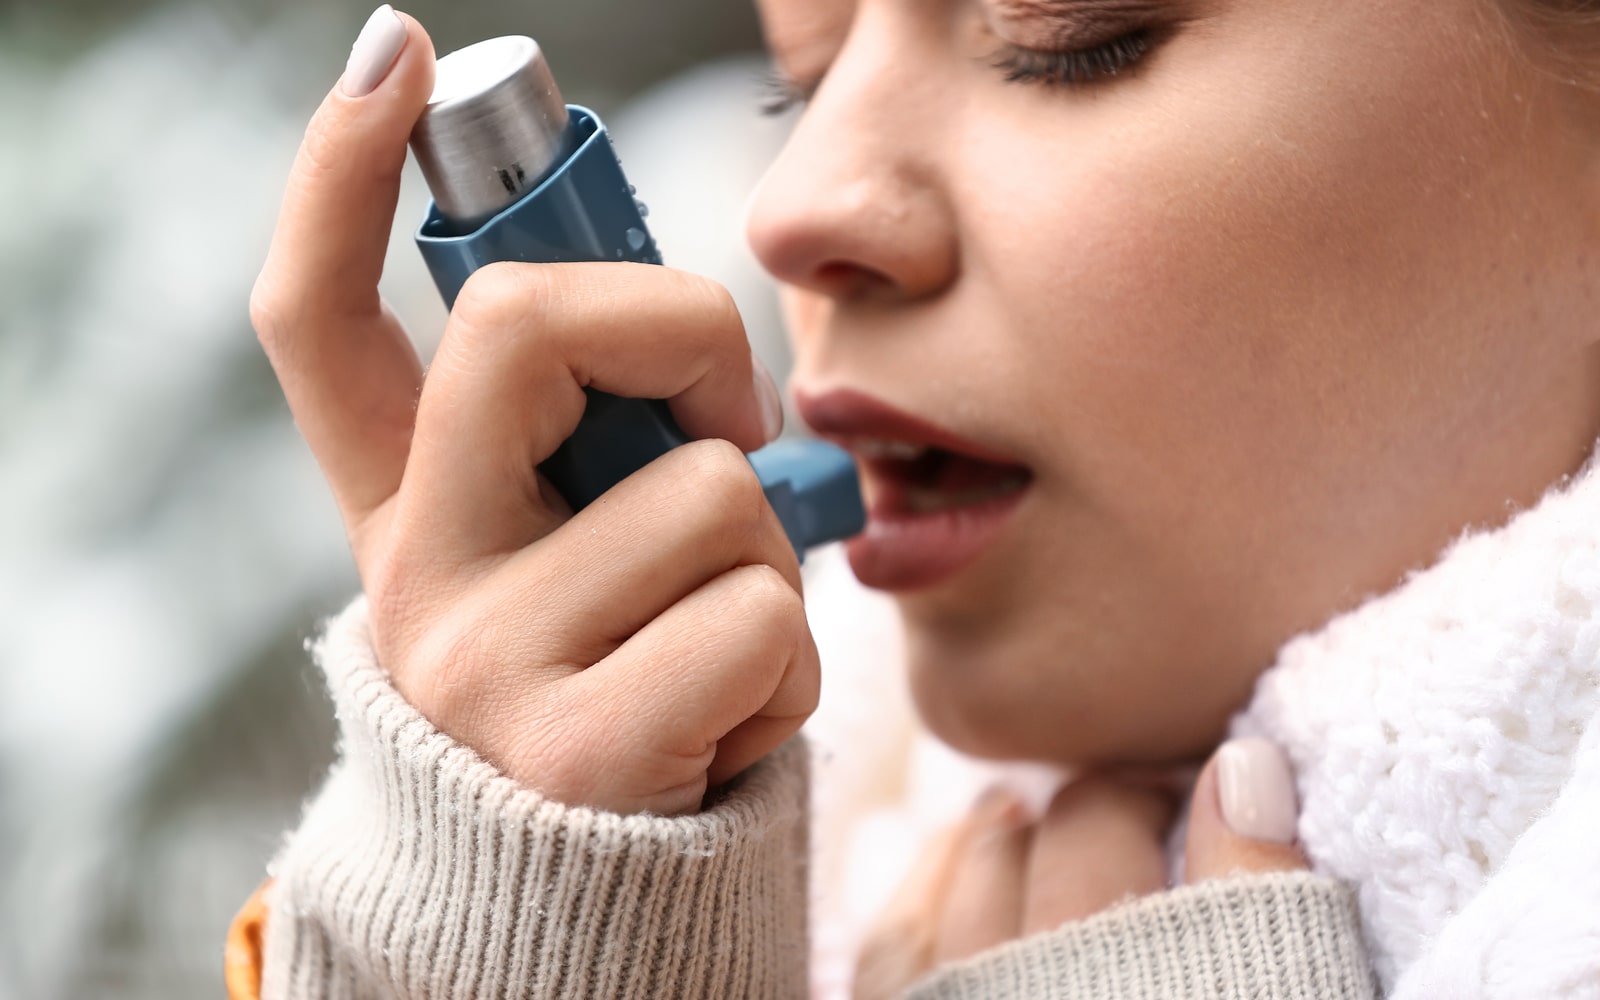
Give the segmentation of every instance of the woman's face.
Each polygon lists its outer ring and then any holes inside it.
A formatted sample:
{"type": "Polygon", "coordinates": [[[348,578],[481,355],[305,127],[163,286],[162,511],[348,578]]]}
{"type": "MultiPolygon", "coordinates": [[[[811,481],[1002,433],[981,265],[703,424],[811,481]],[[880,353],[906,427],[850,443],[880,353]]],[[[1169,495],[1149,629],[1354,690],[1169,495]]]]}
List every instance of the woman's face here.
{"type": "Polygon", "coordinates": [[[873,516],[851,559],[863,581],[895,592],[907,625],[915,697],[934,731],[973,753],[1070,761],[1154,760],[1202,752],[1285,641],[1425,564],[1465,525],[1497,522],[1584,460],[1600,425],[1600,127],[1570,88],[1537,72],[1480,0],[759,0],[779,70],[814,95],[751,208],[750,239],[766,266],[783,282],[797,365],[793,388],[810,423],[858,448],[873,516]],[[1111,42],[1139,32],[1089,63],[1050,55],[1111,42]],[[1070,79],[1135,55],[1117,74],[1070,79]]]}

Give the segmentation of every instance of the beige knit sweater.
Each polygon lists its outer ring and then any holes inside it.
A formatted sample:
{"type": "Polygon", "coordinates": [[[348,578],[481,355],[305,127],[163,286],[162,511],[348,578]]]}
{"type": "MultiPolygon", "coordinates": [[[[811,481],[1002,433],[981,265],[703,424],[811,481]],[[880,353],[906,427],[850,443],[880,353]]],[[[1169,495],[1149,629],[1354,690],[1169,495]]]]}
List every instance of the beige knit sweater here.
{"type": "MultiPolygon", "coordinates": [[[[342,733],[341,759],[273,866],[262,995],[269,1000],[490,1000],[494,998],[800,998],[806,987],[806,755],[795,740],[730,784],[703,814],[680,818],[622,816],[561,806],[513,783],[429,724],[396,693],[370,650],[365,603],[359,601],[332,623],[316,653],[336,702],[342,733]]],[[[914,1000],[1153,1000],[1157,998],[1368,1000],[1376,995],[1350,895],[1341,885],[1305,872],[1208,883],[1150,896],[936,971],[909,991],[914,1000]]]]}

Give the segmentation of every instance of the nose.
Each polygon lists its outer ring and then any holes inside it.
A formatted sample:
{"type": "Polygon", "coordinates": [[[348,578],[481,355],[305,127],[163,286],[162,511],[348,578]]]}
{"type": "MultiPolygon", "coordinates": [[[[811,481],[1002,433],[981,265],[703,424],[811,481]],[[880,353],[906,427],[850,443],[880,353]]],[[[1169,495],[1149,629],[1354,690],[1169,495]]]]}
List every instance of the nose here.
{"type": "Polygon", "coordinates": [[[957,95],[943,93],[935,45],[878,18],[858,17],[825,80],[753,196],[747,218],[747,237],[762,266],[784,283],[840,300],[916,300],[936,295],[953,283],[960,269],[959,241],[947,178],[935,153],[959,128],[959,117],[945,112],[960,106],[957,95]]]}

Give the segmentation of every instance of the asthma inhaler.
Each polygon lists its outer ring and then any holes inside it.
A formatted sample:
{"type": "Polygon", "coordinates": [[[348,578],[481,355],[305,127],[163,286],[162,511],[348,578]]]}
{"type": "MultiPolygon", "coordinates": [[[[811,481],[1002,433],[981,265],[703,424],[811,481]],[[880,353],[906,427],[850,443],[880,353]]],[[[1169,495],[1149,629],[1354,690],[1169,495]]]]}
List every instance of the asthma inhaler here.
{"type": "MultiPolygon", "coordinates": [[[[659,265],[663,262],[600,119],[588,109],[564,103],[537,42],[519,35],[480,42],[439,59],[434,95],[411,135],[411,144],[434,198],[415,239],[446,305],[451,307],[470,273],[491,262],[629,261],[659,265]]],[[[538,469],[577,511],[629,475],[689,438],[677,427],[664,400],[627,399],[586,388],[586,408],[575,433],[538,469]]],[[[748,456],[796,552],[860,533],[866,521],[855,466],[847,452],[820,441],[778,441],[748,456]]]]}

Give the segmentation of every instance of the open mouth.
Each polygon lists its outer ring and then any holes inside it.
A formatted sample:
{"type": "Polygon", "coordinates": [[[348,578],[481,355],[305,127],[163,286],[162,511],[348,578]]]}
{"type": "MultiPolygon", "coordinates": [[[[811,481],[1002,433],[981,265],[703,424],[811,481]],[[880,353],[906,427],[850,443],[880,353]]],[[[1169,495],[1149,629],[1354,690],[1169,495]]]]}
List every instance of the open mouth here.
{"type": "Polygon", "coordinates": [[[897,592],[929,587],[947,580],[978,559],[997,539],[1035,480],[1031,468],[991,449],[852,390],[837,390],[817,397],[795,394],[802,417],[817,433],[852,452],[860,466],[868,514],[867,529],[847,546],[851,566],[863,584],[897,592]]]}
{"type": "Polygon", "coordinates": [[[1024,465],[991,461],[936,446],[883,438],[859,438],[844,444],[860,460],[868,487],[870,508],[873,517],[903,517],[932,514],[1018,495],[1032,482],[1032,472],[1024,465]]]}

